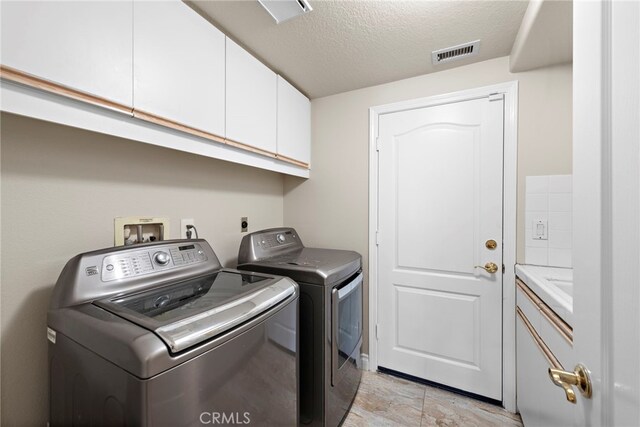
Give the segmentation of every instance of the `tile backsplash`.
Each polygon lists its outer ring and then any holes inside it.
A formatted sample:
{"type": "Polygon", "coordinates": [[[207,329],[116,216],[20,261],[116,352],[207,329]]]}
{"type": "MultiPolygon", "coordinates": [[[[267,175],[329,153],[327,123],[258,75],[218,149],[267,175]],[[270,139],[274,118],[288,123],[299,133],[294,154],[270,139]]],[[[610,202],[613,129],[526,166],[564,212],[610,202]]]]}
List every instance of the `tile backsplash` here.
{"type": "Polygon", "coordinates": [[[548,176],[526,176],[525,218],[525,263],[530,264],[563,267],[572,267],[572,175],[552,175],[548,176]]]}

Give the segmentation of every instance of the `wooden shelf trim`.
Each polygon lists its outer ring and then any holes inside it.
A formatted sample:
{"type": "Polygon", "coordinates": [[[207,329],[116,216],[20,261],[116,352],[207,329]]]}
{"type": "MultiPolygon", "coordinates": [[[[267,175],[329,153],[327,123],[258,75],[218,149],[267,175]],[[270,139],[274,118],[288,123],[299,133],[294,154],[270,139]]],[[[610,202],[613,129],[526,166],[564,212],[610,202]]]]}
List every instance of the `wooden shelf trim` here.
{"type": "Polygon", "coordinates": [[[291,163],[298,166],[308,169],[309,169],[309,164],[289,157],[279,154],[277,154],[277,158],[280,160],[291,163]]]}
{"type": "Polygon", "coordinates": [[[194,128],[166,118],[142,111],[135,109],[133,111],[133,117],[142,120],[165,127],[187,133],[196,136],[224,144],[225,143],[225,139],[214,134],[194,128]]]}
{"type": "Polygon", "coordinates": [[[0,77],[3,79],[41,90],[108,109],[129,115],[132,115],[132,108],[128,106],[97,96],[42,79],[24,72],[0,64],[0,77]]]}
{"type": "Polygon", "coordinates": [[[518,315],[522,321],[526,329],[527,329],[539,350],[540,350],[549,364],[552,368],[557,369],[564,370],[564,369],[560,362],[546,345],[540,336],[530,322],[526,316],[519,307],[516,307],[517,316],[518,315]]]}
{"type": "Polygon", "coordinates": [[[273,158],[277,158],[277,154],[273,152],[266,150],[247,144],[233,140],[225,138],[225,144],[230,146],[259,154],[273,158]]]}
{"type": "Polygon", "coordinates": [[[93,95],[46,80],[0,64],[0,78],[40,90],[122,113],[129,115],[135,118],[193,135],[219,143],[272,158],[304,168],[309,169],[309,164],[266,150],[247,144],[232,140],[195,128],[188,126],[172,120],[149,113],[93,95]]]}
{"type": "Polygon", "coordinates": [[[562,319],[541,299],[523,282],[519,279],[516,279],[516,284],[530,301],[535,306],[539,308],[542,315],[560,334],[569,344],[573,346],[573,331],[571,326],[569,325],[562,319]]]}

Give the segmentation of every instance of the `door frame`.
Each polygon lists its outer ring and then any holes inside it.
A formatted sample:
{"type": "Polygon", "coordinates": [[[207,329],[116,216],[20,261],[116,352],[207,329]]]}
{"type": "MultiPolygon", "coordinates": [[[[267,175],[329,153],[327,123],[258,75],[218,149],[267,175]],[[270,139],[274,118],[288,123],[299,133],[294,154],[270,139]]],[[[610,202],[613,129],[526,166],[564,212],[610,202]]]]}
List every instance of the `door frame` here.
{"type": "Polygon", "coordinates": [[[503,325],[502,402],[505,409],[516,413],[515,313],[516,220],[517,216],[517,154],[518,80],[503,83],[378,106],[369,108],[369,262],[368,270],[369,312],[369,349],[368,370],[376,371],[378,367],[377,319],[378,315],[378,247],[377,241],[378,221],[378,150],[377,145],[379,116],[384,114],[453,103],[488,97],[495,94],[503,94],[504,98],[503,198],[503,262],[506,268],[503,274],[503,325]]]}

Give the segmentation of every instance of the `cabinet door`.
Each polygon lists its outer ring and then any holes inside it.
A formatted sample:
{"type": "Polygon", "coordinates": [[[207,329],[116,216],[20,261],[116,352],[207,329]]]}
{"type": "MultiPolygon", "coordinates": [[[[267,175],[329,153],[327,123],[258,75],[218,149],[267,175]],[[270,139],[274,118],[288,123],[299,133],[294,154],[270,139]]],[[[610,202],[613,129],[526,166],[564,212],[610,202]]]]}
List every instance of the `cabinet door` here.
{"type": "Polygon", "coordinates": [[[176,122],[190,127],[221,136],[225,136],[225,65],[225,35],[181,1],[136,1],[134,5],[134,109],[176,122]]]}
{"type": "Polygon", "coordinates": [[[226,122],[227,138],[239,142],[276,154],[276,120],[277,98],[277,81],[276,74],[234,42],[227,37],[226,52],[226,91],[226,122]]]}
{"type": "Polygon", "coordinates": [[[278,76],[277,111],[277,153],[279,154],[308,164],[310,159],[310,146],[311,142],[310,131],[310,100],[280,76],[278,76]]]}
{"type": "Polygon", "coordinates": [[[129,1],[75,1],[71,2],[49,1],[34,2],[30,1],[1,1],[2,42],[1,61],[4,65],[46,80],[130,107],[132,103],[132,13],[133,3],[129,1]]]}
{"type": "Polygon", "coordinates": [[[548,375],[549,364],[542,352],[538,347],[521,318],[517,316],[516,342],[517,360],[517,406],[525,426],[530,427],[565,426],[573,425],[574,410],[575,406],[567,401],[563,390],[552,383],[548,375]]]}

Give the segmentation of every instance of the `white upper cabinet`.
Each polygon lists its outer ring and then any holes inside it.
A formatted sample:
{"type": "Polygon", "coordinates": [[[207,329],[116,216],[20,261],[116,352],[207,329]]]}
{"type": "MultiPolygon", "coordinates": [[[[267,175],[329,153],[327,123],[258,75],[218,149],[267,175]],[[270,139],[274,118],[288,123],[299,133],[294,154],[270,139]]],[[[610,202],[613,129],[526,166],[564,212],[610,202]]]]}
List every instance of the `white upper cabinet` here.
{"type": "Polygon", "coordinates": [[[171,1],[135,1],[134,9],[134,109],[223,137],[225,133],[225,35],[181,1],[171,1]]]}
{"type": "Polygon", "coordinates": [[[226,91],[226,137],[231,140],[243,143],[276,154],[276,120],[277,98],[277,78],[275,73],[227,37],[226,48],[226,91]]]}
{"type": "Polygon", "coordinates": [[[286,81],[226,36],[181,0],[143,1],[122,0],[74,1],[24,1],[2,0],[0,4],[0,48],[1,76],[3,80],[16,82],[21,85],[2,85],[2,110],[182,150],[304,177],[309,177],[310,141],[310,101],[286,81]],[[100,110],[86,110],[83,103],[121,112],[139,119],[128,122],[117,121],[108,126],[110,115],[96,116],[100,110]],[[80,102],[61,102],[66,97],[80,102]],[[42,98],[43,91],[55,96],[42,98]],[[187,135],[188,144],[178,143],[187,135]],[[161,126],[147,126],[146,121],[161,126]]]}
{"type": "Polygon", "coordinates": [[[133,3],[129,1],[75,1],[65,2],[1,1],[1,64],[49,81],[127,106],[132,106],[132,13],[133,3]]]}
{"type": "Polygon", "coordinates": [[[280,76],[278,76],[277,111],[277,154],[308,164],[310,160],[310,101],[294,87],[280,76]]]}

